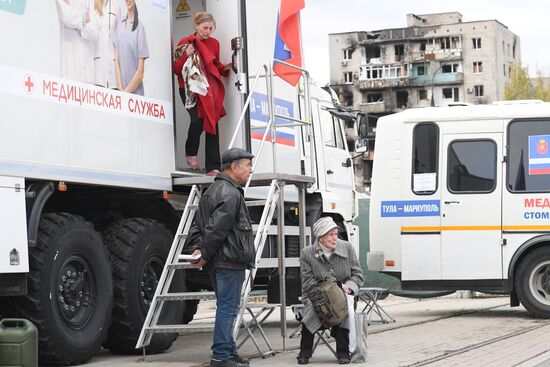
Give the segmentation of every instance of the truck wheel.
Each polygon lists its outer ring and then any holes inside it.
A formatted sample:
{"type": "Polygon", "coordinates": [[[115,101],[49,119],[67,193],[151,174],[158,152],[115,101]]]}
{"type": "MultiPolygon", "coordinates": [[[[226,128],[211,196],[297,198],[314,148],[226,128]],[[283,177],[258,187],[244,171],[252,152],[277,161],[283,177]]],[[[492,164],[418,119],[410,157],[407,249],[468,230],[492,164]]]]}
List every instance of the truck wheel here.
{"type": "Polygon", "coordinates": [[[185,301],[184,313],[183,311],[182,322],[183,324],[187,324],[191,322],[193,319],[196,313],[198,308],[199,300],[187,300],[188,301],[185,301]]]}
{"type": "MultiPolygon", "coordinates": [[[[121,220],[110,225],[104,232],[104,238],[111,255],[113,274],[115,305],[113,311],[113,321],[104,346],[115,353],[126,354],[133,354],[142,353],[135,346],[151,303],[167,257],[173,238],[171,234],[164,225],[151,219],[134,218],[121,220]]],[[[182,321],[183,307],[183,302],[166,302],[159,320],[159,324],[178,324],[182,321]]],[[[148,354],[157,353],[169,348],[177,337],[177,334],[155,334],[146,350],[148,354]]],[[[184,279],[180,273],[176,272],[171,285],[170,291],[183,291],[184,279]]]]}
{"type": "Polygon", "coordinates": [[[39,357],[40,365],[69,365],[85,363],[98,351],[105,340],[110,320],[113,300],[111,271],[108,256],[104,248],[100,234],[94,230],[92,224],[75,215],[64,213],[50,213],[42,216],[39,227],[37,245],[29,249],[30,271],[28,275],[28,296],[18,298],[16,306],[19,314],[33,322],[39,328],[39,357]]]}
{"type": "Polygon", "coordinates": [[[533,316],[541,318],[546,318],[550,317],[550,247],[541,247],[530,252],[519,264],[515,278],[515,289],[522,304],[533,316]]]}

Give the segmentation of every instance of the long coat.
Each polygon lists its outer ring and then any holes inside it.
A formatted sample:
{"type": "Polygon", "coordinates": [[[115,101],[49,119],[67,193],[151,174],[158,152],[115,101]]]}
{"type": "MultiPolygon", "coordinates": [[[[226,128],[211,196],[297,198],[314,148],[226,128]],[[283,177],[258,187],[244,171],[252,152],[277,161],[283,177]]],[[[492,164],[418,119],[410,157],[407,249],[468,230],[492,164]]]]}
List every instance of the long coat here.
{"type": "MultiPolygon", "coordinates": [[[[180,40],[178,46],[192,42],[196,51],[200,57],[200,67],[208,81],[209,87],[205,96],[198,94],[196,96],[198,103],[198,117],[203,119],[203,130],[209,134],[216,135],[216,126],[221,117],[225,116],[226,112],[223,105],[225,93],[224,85],[222,79],[222,75],[228,77],[230,70],[224,71],[224,66],[219,59],[220,48],[219,43],[215,38],[211,37],[205,40],[201,40],[194,35],[190,35],[180,40]]],[[[183,88],[184,84],[182,76],[182,69],[184,64],[187,59],[187,55],[184,51],[181,58],[175,61],[173,65],[173,71],[177,75],[180,88],[183,88]]]]}
{"type": "Polygon", "coordinates": [[[312,246],[305,247],[302,251],[300,260],[302,289],[302,301],[305,307],[302,313],[302,322],[312,334],[321,328],[322,324],[314,309],[313,305],[307,297],[308,292],[315,286],[317,282],[331,276],[345,284],[357,295],[364,280],[361,268],[356,254],[352,246],[349,242],[338,239],[335,250],[329,260],[325,256],[317,240],[312,246]]]}

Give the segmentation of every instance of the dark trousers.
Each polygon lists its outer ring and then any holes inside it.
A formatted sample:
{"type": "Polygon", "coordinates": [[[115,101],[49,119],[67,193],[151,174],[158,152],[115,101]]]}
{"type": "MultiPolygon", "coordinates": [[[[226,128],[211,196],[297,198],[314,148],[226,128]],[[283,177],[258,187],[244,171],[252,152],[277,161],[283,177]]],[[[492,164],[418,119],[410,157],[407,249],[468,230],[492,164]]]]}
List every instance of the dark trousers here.
{"type": "MultiPolygon", "coordinates": [[[[333,326],[331,329],[330,335],[335,339],[336,343],[336,348],[337,356],[349,356],[349,330],[338,326],[333,326]]],[[[300,351],[300,355],[311,359],[313,347],[314,341],[314,334],[311,333],[303,323],[302,326],[301,332],[300,351]]]]}
{"type": "MultiPolygon", "coordinates": [[[[198,117],[198,113],[197,104],[192,108],[187,110],[190,116],[190,123],[185,147],[186,155],[189,156],[196,156],[198,153],[201,135],[203,132],[203,119],[198,117]]],[[[220,169],[221,162],[219,144],[219,134],[218,127],[216,124],[216,136],[208,133],[205,134],[205,167],[207,171],[216,170],[220,169]]],[[[185,106],[185,90],[180,87],[179,91],[182,101],[185,106]]]]}

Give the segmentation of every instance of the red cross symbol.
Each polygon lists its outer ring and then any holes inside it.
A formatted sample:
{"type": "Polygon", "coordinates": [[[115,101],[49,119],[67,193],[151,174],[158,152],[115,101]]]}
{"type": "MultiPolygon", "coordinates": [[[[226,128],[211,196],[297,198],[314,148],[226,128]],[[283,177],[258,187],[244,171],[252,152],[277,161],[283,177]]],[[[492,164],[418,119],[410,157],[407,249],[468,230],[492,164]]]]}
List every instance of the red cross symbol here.
{"type": "Polygon", "coordinates": [[[32,79],[31,75],[27,74],[26,76],[25,74],[25,79],[24,84],[26,91],[27,94],[32,94],[34,90],[34,83],[32,80],[32,79]]]}

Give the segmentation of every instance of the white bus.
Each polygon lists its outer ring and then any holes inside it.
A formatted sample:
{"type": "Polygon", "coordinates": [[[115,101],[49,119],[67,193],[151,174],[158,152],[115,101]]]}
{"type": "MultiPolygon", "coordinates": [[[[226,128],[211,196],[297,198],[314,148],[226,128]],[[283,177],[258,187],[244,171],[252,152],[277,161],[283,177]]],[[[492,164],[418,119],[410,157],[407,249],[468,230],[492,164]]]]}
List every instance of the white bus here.
{"type": "Polygon", "coordinates": [[[367,256],[369,269],[390,274],[400,278],[403,290],[472,290],[510,294],[511,306],[518,306],[520,302],[532,314],[539,317],[550,317],[550,104],[533,101],[529,103],[517,103],[474,106],[462,106],[413,109],[382,118],[378,123],[375,165],[373,169],[370,227],[371,250],[367,256]]]}

